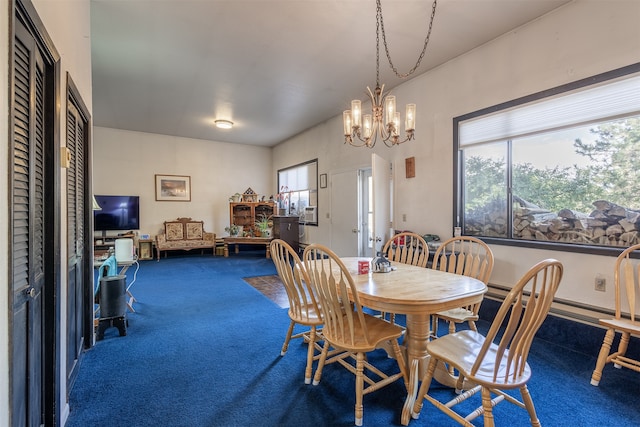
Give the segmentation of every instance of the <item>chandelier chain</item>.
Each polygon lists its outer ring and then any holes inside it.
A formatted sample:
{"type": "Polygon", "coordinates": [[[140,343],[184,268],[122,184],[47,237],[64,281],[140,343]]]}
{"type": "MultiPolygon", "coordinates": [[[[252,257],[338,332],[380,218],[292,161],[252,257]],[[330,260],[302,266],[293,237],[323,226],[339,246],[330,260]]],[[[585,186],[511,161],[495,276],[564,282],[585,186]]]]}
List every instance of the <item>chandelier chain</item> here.
{"type": "Polygon", "coordinates": [[[424,56],[429,43],[437,5],[437,0],[434,0],[432,6],[432,10],[427,34],[425,38],[425,43],[416,63],[411,70],[406,73],[400,73],[392,61],[387,43],[382,14],[381,0],[376,0],[377,4],[377,22],[376,33],[377,55],[377,81],[379,81],[379,31],[382,30],[382,37],[386,55],[390,65],[397,77],[403,79],[413,74],[419,66],[424,56]]]}
{"type": "Polygon", "coordinates": [[[437,0],[433,0],[432,11],[424,46],[414,67],[406,74],[399,73],[392,62],[387,43],[382,14],[381,0],[376,0],[377,7],[376,18],[376,87],[373,91],[367,86],[367,92],[372,108],[371,114],[362,114],[362,105],[360,100],[351,100],[351,110],[343,111],[343,123],[345,142],[353,146],[373,148],[379,138],[386,146],[392,147],[415,139],[416,104],[407,104],[404,126],[405,136],[400,136],[401,114],[396,109],[395,96],[384,93],[384,85],[380,85],[380,35],[382,31],[382,38],[387,58],[392,69],[398,77],[405,78],[414,73],[419,66],[425,54],[432,30],[437,4],[437,0]]]}
{"type": "MultiPolygon", "coordinates": [[[[380,42],[379,37],[380,29],[380,25],[381,19],[378,18],[381,16],[381,9],[379,6],[376,18],[376,87],[380,87],[379,78],[379,67],[380,57],[379,52],[380,42]]],[[[378,1],[378,6],[380,0],[376,0],[378,1]]]]}

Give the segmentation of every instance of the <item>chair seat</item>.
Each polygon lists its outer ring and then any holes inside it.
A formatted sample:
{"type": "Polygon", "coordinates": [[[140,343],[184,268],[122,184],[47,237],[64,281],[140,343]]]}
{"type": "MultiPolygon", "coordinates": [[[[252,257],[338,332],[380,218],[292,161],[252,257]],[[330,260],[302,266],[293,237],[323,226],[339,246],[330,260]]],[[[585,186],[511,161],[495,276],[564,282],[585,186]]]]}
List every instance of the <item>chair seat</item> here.
{"type": "Polygon", "coordinates": [[[510,352],[506,351],[500,361],[500,366],[496,370],[496,355],[499,347],[495,344],[491,345],[476,374],[471,376],[472,367],[476,361],[476,357],[485,341],[485,337],[480,333],[469,330],[464,330],[453,334],[449,334],[428,343],[427,350],[432,356],[452,364],[462,372],[467,379],[476,384],[486,384],[492,387],[499,383],[501,389],[517,388],[527,383],[531,375],[531,371],[527,362],[521,376],[514,378],[511,372],[504,382],[510,352]],[[493,378],[497,372],[497,379],[493,378]]]}
{"type": "Polygon", "coordinates": [[[608,319],[599,319],[599,324],[605,326],[609,328],[613,328],[619,331],[624,331],[629,333],[633,335],[640,335],[640,322],[637,321],[633,322],[630,320],[624,319],[620,319],[610,318],[608,319]]]}
{"type": "Polygon", "coordinates": [[[297,314],[294,310],[290,308],[288,312],[289,317],[297,323],[302,324],[308,326],[317,326],[322,324],[321,314],[317,311],[313,305],[310,305],[306,307],[306,309],[302,310],[300,314],[297,314]]]}
{"type": "MultiPolygon", "coordinates": [[[[364,319],[368,337],[368,343],[365,339],[364,328],[358,324],[354,325],[355,336],[352,343],[349,336],[346,341],[343,337],[330,336],[325,328],[324,337],[336,348],[347,349],[351,352],[367,352],[375,350],[381,342],[387,341],[401,336],[404,332],[404,328],[395,324],[390,323],[373,315],[364,314],[364,319]],[[349,347],[343,348],[343,345],[349,347]]],[[[346,317],[343,319],[346,321],[346,317]]]]}
{"type": "Polygon", "coordinates": [[[463,307],[459,307],[461,308],[457,308],[445,311],[439,312],[437,314],[438,317],[447,321],[452,321],[458,323],[469,321],[475,321],[479,319],[479,316],[471,311],[463,307]]]}

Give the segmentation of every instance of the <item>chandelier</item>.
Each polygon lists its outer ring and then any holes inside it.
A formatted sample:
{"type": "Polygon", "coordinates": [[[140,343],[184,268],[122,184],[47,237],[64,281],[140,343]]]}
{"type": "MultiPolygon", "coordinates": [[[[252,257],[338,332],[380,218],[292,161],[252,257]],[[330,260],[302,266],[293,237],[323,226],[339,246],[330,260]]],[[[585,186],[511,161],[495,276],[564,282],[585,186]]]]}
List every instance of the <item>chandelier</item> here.
{"type": "Polygon", "coordinates": [[[405,128],[405,136],[401,140],[400,131],[401,117],[400,112],[396,110],[396,97],[384,93],[384,84],[380,85],[379,76],[380,48],[380,33],[382,33],[383,42],[387,58],[392,69],[398,78],[405,78],[411,75],[419,66],[428,45],[437,6],[437,0],[433,1],[429,26],[423,49],[415,65],[408,73],[400,74],[391,59],[386,39],[382,14],[381,0],[376,0],[377,7],[376,20],[376,87],[374,91],[367,87],[367,92],[372,108],[372,114],[362,115],[361,100],[351,100],[351,110],[343,111],[343,119],[345,142],[356,147],[374,147],[379,138],[389,147],[414,139],[415,127],[416,104],[406,104],[404,128],[405,128]]]}

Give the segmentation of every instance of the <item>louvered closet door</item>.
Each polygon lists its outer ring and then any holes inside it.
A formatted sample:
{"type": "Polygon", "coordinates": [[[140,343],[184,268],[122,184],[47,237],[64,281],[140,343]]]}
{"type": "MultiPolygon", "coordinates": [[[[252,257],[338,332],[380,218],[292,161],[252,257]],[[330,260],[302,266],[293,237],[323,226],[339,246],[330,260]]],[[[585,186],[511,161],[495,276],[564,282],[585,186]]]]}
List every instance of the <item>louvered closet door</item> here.
{"type": "MultiPolygon", "coordinates": [[[[83,314],[85,286],[90,286],[90,283],[84,283],[85,273],[83,269],[85,248],[85,166],[86,162],[85,145],[85,120],[74,103],[72,98],[67,101],[67,129],[66,144],[71,156],[71,161],[67,170],[67,231],[68,253],[67,318],[67,383],[71,384],[77,372],[77,363],[83,349],[85,337],[83,329],[83,314]]],[[[87,300],[86,304],[93,303],[87,300]]]]}
{"type": "Polygon", "coordinates": [[[16,31],[14,61],[14,100],[13,113],[14,117],[13,138],[12,205],[11,210],[12,232],[11,236],[12,254],[11,264],[13,297],[12,306],[13,321],[12,354],[12,426],[40,426],[43,406],[43,378],[44,374],[43,357],[43,287],[45,282],[44,265],[44,215],[45,211],[44,194],[45,160],[44,156],[45,136],[45,67],[33,38],[20,23],[16,22],[16,31]]]}

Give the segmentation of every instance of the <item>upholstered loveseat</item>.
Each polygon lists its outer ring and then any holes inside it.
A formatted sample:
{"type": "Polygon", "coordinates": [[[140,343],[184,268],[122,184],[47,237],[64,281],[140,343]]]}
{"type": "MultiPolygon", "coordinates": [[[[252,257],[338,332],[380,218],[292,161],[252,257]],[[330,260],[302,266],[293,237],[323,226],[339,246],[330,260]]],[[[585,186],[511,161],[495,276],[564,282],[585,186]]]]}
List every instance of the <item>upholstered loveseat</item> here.
{"type": "Polygon", "coordinates": [[[168,221],[164,222],[163,233],[156,235],[156,249],[157,259],[159,262],[161,254],[164,250],[166,258],[166,251],[173,250],[180,250],[189,251],[193,249],[200,249],[203,254],[205,249],[211,249],[214,256],[215,254],[215,233],[209,233],[204,231],[203,226],[203,221],[197,221],[183,217],[176,220],[168,221]]]}

